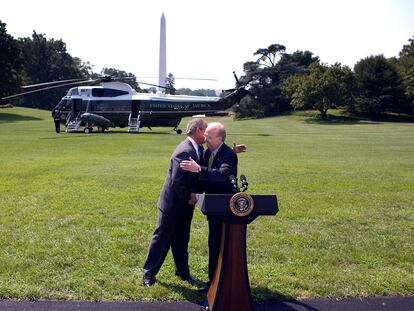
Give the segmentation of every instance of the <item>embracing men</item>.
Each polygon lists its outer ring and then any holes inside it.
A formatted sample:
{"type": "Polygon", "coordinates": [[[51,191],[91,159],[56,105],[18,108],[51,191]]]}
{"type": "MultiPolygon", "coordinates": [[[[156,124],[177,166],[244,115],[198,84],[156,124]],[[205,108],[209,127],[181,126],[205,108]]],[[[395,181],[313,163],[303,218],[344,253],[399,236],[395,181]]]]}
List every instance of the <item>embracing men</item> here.
{"type": "MultiPolygon", "coordinates": [[[[190,273],[188,262],[188,246],[190,235],[190,230],[196,199],[195,194],[203,192],[210,193],[233,193],[233,188],[229,180],[230,175],[237,176],[237,156],[235,151],[224,143],[226,136],[225,127],[220,123],[212,123],[208,125],[203,119],[192,119],[187,126],[187,138],[178,145],[171,157],[166,179],[158,201],[158,217],[157,224],[150,243],[146,260],[143,269],[143,281],[145,286],[152,286],[155,282],[155,277],[163,263],[170,247],[173,255],[176,275],[192,284],[196,283],[190,273]],[[205,141],[208,148],[204,153],[202,145],[205,141]]],[[[214,217],[209,217],[209,278],[212,280],[217,262],[220,246],[222,221],[214,217]]],[[[238,152],[246,151],[244,145],[232,146],[238,152]]]]}

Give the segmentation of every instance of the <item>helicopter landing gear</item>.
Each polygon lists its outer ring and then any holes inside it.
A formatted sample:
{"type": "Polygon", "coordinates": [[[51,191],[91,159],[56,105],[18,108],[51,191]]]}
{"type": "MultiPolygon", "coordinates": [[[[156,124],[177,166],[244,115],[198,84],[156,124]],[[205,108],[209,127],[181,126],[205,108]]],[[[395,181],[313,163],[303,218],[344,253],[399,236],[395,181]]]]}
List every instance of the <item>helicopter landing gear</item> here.
{"type": "Polygon", "coordinates": [[[182,134],[182,130],[176,127],[173,129],[176,133],[177,134],[179,135],[182,134]]]}
{"type": "Polygon", "coordinates": [[[93,130],[93,128],[92,127],[88,127],[88,126],[84,128],[84,133],[87,134],[91,133],[93,130]]]}
{"type": "Polygon", "coordinates": [[[97,128],[98,132],[102,133],[106,131],[105,130],[106,128],[102,126],[98,126],[97,128]]]}

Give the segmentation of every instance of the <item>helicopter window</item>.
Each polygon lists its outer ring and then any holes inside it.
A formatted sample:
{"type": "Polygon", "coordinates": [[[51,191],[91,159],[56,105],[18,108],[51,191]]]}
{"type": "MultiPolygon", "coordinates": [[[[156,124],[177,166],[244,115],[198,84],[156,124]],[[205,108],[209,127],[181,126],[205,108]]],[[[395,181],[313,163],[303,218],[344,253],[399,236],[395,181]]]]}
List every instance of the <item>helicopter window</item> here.
{"type": "Polygon", "coordinates": [[[69,90],[67,95],[70,96],[75,95],[79,95],[79,92],[77,87],[73,88],[72,88],[69,90]]]}
{"type": "Polygon", "coordinates": [[[98,111],[113,111],[113,102],[107,101],[96,101],[95,104],[95,110],[98,111]]]}
{"type": "Polygon", "coordinates": [[[130,111],[131,109],[131,105],[130,101],[118,101],[118,103],[117,104],[113,106],[113,111],[130,111]]]}
{"type": "Polygon", "coordinates": [[[61,110],[64,110],[70,108],[70,104],[69,100],[63,99],[62,99],[57,106],[60,107],[61,110]]]}
{"type": "Polygon", "coordinates": [[[93,104],[94,109],[92,110],[99,111],[129,111],[131,110],[131,106],[130,101],[115,100],[111,101],[105,100],[101,100],[99,101],[94,101],[93,104]]]}
{"type": "Polygon", "coordinates": [[[97,97],[114,97],[130,94],[126,91],[120,90],[115,89],[103,88],[96,88],[92,89],[92,96],[97,97]]]}

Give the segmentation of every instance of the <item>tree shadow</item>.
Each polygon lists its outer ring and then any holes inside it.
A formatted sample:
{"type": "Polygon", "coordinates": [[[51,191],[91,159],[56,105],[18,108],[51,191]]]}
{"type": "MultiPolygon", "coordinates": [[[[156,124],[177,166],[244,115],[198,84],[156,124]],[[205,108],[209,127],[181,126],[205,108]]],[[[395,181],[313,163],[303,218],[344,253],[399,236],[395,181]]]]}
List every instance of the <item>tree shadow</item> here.
{"type": "Polygon", "coordinates": [[[37,121],[44,120],[41,118],[30,116],[16,114],[4,113],[0,113],[0,123],[9,123],[21,121],[37,121]]]}
{"type": "Polygon", "coordinates": [[[371,120],[379,122],[390,122],[409,123],[414,123],[414,118],[413,116],[405,115],[396,115],[384,114],[386,115],[382,115],[376,116],[371,118],[371,120]]]}
{"type": "Polygon", "coordinates": [[[364,124],[379,124],[380,122],[360,118],[352,116],[337,116],[329,115],[328,119],[323,119],[319,117],[311,117],[305,120],[304,122],[311,124],[330,125],[341,125],[364,124]]]}
{"type": "Polygon", "coordinates": [[[71,135],[66,135],[66,133],[59,133],[61,134],[56,134],[56,136],[41,137],[38,139],[45,140],[58,140],[62,139],[79,138],[85,138],[89,137],[89,133],[88,135],[79,133],[79,135],[69,134],[71,135]]]}
{"type": "Polygon", "coordinates": [[[263,133],[236,133],[238,132],[234,133],[232,132],[230,136],[241,136],[246,137],[244,136],[248,137],[246,136],[253,137],[267,137],[274,136],[273,134],[263,133]]]}
{"type": "MultiPolygon", "coordinates": [[[[152,131],[148,132],[140,132],[135,134],[142,135],[169,135],[185,137],[187,136],[184,134],[178,134],[173,132],[155,131],[152,131]]],[[[130,134],[132,133],[125,132],[125,133],[130,134]]],[[[134,135],[133,132],[132,135],[134,135]]],[[[120,130],[119,132],[121,132],[120,130]]]]}
{"type": "MultiPolygon", "coordinates": [[[[129,133],[125,131],[119,130],[112,130],[101,133],[96,131],[92,132],[93,133],[86,134],[81,131],[79,131],[72,133],[66,133],[64,129],[62,129],[60,134],[56,136],[50,137],[45,137],[40,139],[53,139],[74,138],[80,138],[94,136],[108,135],[121,134],[127,134],[132,136],[136,135],[138,135],[136,136],[149,134],[150,135],[175,135],[179,136],[178,134],[166,132],[147,132],[133,133],[129,133]]],[[[183,137],[187,137],[182,135],[181,135],[183,137]]],[[[52,129],[51,132],[53,131],[52,129]]]]}
{"type": "MultiPolygon", "coordinates": [[[[137,133],[129,133],[128,131],[120,129],[121,128],[111,128],[108,130],[104,132],[99,132],[94,128],[93,132],[89,134],[85,135],[101,135],[122,134],[127,134],[132,136],[137,135],[169,135],[186,137],[186,135],[184,134],[176,134],[175,132],[169,131],[171,132],[159,130],[152,130],[148,132],[146,130],[145,132],[141,131],[137,133]]],[[[76,132],[72,134],[84,134],[83,130],[79,130],[84,127],[82,127],[76,132]]],[[[67,134],[71,134],[73,133],[69,133],[67,134]]]]}
{"type": "Polygon", "coordinates": [[[372,116],[361,114],[357,114],[355,115],[328,115],[328,119],[323,119],[319,116],[312,116],[305,120],[306,123],[317,123],[323,125],[330,125],[353,124],[379,124],[385,122],[414,123],[414,117],[407,115],[398,115],[386,114],[382,115],[372,116]]]}

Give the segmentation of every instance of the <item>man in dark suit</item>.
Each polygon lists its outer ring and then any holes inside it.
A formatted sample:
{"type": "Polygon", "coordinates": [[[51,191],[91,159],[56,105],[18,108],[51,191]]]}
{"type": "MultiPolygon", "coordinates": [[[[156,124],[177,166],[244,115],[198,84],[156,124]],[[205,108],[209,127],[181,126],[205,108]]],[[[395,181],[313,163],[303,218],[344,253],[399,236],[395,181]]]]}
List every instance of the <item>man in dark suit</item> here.
{"type": "Polygon", "coordinates": [[[143,282],[145,286],[152,286],[155,282],[155,277],[163,263],[170,247],[173,255],[176,274],[191,284],[195,283],[194,278],[190,274],[188,262],[188,245],[190,237],[190,228],[196,201],[195,194],[201,192],[198,174],[180,169],[180,162],[184,160],[194,159],[195,163],[201,163],[203,154],[202,145],[204,142],[204,132],[208,124],[203,119],[192,119],[187,126],[187,133],[188,137],[177,146],[171,157],[167,174],[158,202],[158,217],[155,231],[150,242],[147,257],[143,269],[143,282]]]}
{"type": "Polygon", "coordinates": [[[60,110],[56,108],[52,112],[52,116],[54,119],[55,129],[56,133],[60,133],[61,114],[60,110]]]}
{"type": "MultiPolygon", "coordinates": [[[[201,165],[192,159],[188,160],[182,161],[180,165],[182,169],[192,172],[199,173],[199,180],[203,182],[203,188],[205,193],[222,194],[230,194],[235,192],[228,176],[232,175],[237,176],[237,169],[238,159],[235,151],[224,143],[226,136],[226,131],[224,127],[221,123],[210,123],[205,131],[204,135],[207,148],[204,156],[204,160],[201,165]]],[[[215,216],[208,216],[209,232],[208,242],[209,250],[209,280],[200,291],[207,291],[214,276],[219,256],[222,233],[222,227],[223,223],[219,217],[215,216]]]]}

